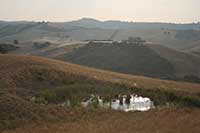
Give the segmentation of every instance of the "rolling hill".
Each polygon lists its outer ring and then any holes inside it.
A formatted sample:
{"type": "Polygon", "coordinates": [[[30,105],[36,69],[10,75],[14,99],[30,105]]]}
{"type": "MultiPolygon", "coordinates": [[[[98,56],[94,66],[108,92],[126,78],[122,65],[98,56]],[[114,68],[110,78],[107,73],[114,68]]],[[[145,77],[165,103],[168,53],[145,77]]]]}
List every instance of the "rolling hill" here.
{"type": "Polygon", "coordinates": [[[13,44],[14,39],[20,42],[16,45],[13,45],[18,48],[8,52],[9,54],[26,55],[34,55],[53,58],[60,58],[63,60],[68,60],[79,64],[105,69],[131,74],[135,74],[166,79],[185,80],[184,76],[197,76],[198,80],[200,75],[198,66],[199,64],[199,47],[200,37],[199,24],[177,24],[155,23],[136,23],[116,21],[101,21],[86,18],[76,21],[59,23],[45,22],[0,22],[0,44],[13,44]],[[87,46],[84,46],[91,40],[109,40],[118,41],[125,40],[130,36],[143,38],[147,43],[149,47],[138,48],[118,46],[116,47],[106,45],[101,48],[93,46],[87,50],[87,46]],[[138,53],[136,51],[147,52],[146,54],[138,53]],[[81,49],[74,51],[72,50],[81,47],[81,49]],[[115,58],[111,59],[111,54],[113,54],[115,58]],[[90,50],[96,49],[96,51],[91,52],[90,50]],[[105,55],[100,52],[106,51],[105,55]],[[98,60],[100,60],[99,62],[95,59],[95,55],[98,60]],[[108,62],[99,63],[106,60],[108,62]],[[76,59],[78,58],[82,58],[82,60],[76,59]],[[119,50],[120,47],[124,50],[119,50]],[[84,53],[77,53],[82,51],[84,53]],[[119,60],[122,62],[120,65],[119,60]],[[134,52],[131,52],[131,48],[134,52]],[[68,52],[72,52],[69,55],[68,52]],[[85,58],[79,56],[85,56],[85,58]],[[68,57],[73,56],[75,57],[68,57]]]}
{"type": "Polygon", "coordinates": [[[86,18],[76,21],[59,23],[45,22],[8,22],[0,21],[0,52],[9,54],[0,54],[0,131],[7,133],[20,132],[68,132],[73,133],[82,132],[91,133],[106,132],[110,133],[121,132],[160,132],[164,133],[173,132],[199,132],[200,119],[198,114],[200,113],[200,84],[185,82],[179,82],[159,79],[168,79],[185,80],[183,77],[189,78],[200,75],[199,42],[200,39],[199,24],[178,24],[156,23],[141,23],[114,21],[100,21],[86,18]],[[147,112],[121,112],[108,109],[104,109],[94,106],[87,108],[80,107],[80,104],[84,99],[89,97],[93,94],[97,94],[110,101],[118,95],[128,95],[132,93],[149,98],[154,102],[155,108],[147,112]],[[141,37],[146,40],[146,45],[121,44],[117,43],[109,44],[86,44],[91,40],[110,40],[117,41],[126,40],[129,36],[136,37],[141,37]],[[66,62],[47,58],[43,57],[58,58],[66,62]],[[65,106],[67,101],[70,101],[70,106],[65,106]],[[27,55],[37,55],[41,57],[29,56],[27,55]],[[107,69],[105,70],[99,70],[94,68],[107,69]],[[18,41],[15,45],[14,40],[18,41]],[[68,63],[69,61],[77,64],[68,63]]]}
{"type": "Polygon", "coordinates": [[[155,77],[165,79],[180,80],[184,80],[184,76],[193,75],[199,77],[200,75],[200,69],[195,66],[200,66],[200,61],[199,57],[183,52],[178,51],[158,45],[149,44],[141,45],[119,43],[117,44],[109,44],[96,43],[92,44],[89,44],[85,46],[81,47],[63,55],[58,56],[57,58],[65,61],[69,61],[77,64],[84,65],[96,68],[104,69],[119,72],[130,74],[142,75],[151,77],[155,77]]]}
{"type": "Polygon", "coordinates": [[[124,40],[131,36],[136,37],[140,37],[144,38],[147,42],[155,44],[159,44],[164,46],[178,50],[185,51],[196,51],[193,49],[198,49],[199,42],[200,38],[199,24],[179,24],[157,23],[136,23],[132,22],[110,21],[100,21],[93,19],[89,19],[86,18],[75,21],[67,22],[60,23],[46,22],[0,22],[0,43],[11,43],[15,40],[18,40],[20,43],[29,45],[30,42],[47,41],[56,44],[74,44],[77,42],[83,42],[86,40],[108,40],[110,39],[115,41],[124,40]]]}
{"type": "Polygon", "coordinates": [[[67,24],[75,26],[90,28],[95,28],[112,29],[127,29],[134,28],[143,29],[153,28],[158,29],[162,28],[171,29],[183,30],[194,29],[199,29],[199,23],[193,24],[195,23],[187,24],[182,24],[164,23],[154,23],[136,22],[126,22],[114,20],[102,21],[90,18],[82,18],[82,19],[69,22],[65,22],[65,24],[67,24]]]}
{"type": "Polygon", "coordinates": [[[79,132],[77,128],[82,130],[85,132],[102,132],[100,131],[116,132],[115,126],[119,127],[118,131],[128,130],[137,130],[141,132],[145,132],[151,129],[152,126],[156,128],[150,131],[157,131],[166,132],[170,131],[174,132],[179,131],[192,131],[197,132],[200,130],[195,126],[199,121],[198,117],[200,102],[200,85],[196,84],[155,79],[140,76],[136,76],[95,69],[81,66],[56,60],[33,56],[18,56],[14,55],[0,54],[0,107],[0,131],[9,132],[51,132],[57,130],[61,132],[79,132]],[[111,96],[122,93],[129,93],[131,92],[150,97],[155,103],[156,105],[161,107],[147,112],[133,112],[127,113],[101,109],[84,109],[79,107],[73,108],[63,107],[59,105],[63,98],[71,98],[71,100],[77,100],[81,97],[93,93],[97,93],[106,96],[106,95],[111,96]],[[36,96],[47,98],[49,105],[34,103],[31,99],[36,96]],[[129,122],[134,122],[138,124],[133,129],[129,126],[129,122]],[[105,126],[114,121],[118,121],[113,126],[105,126]],[[172,128],[178,121],[180,128],[172,128]],[[156,126],[156,125],[149,123],[160,123],[161,128],[156,126]],[[101,125],[103,129],[95,127],[101,125]],[[138,129],[139,126],[145,126],[141,129],[138,129]],[[148,121],[140,121],[142,120],[148,118],[148,121]],[[88,129],[88,125],[90,125],[92,129],[88,129]],[[105,122],[102,118],[108,119],[105,122]],[[170,102],[173,106],[168,106],[170,102]],[[189,122],[191,125],[184,124],[189,122]],[[85,125],[85,121],[87,121],[87,126],[85,125]],[[52,95],[54,91],[56,95],[52,95]],[[171,121],[170,124],[166,120],[171,121]],[[177,108],[176,106],[181,107],[183,108],[177,108]],[[68,128],[72,126],[73,128],[68,128]]]}
{"type": "MultiPolygon", "coordinates": [[[[134,83],[137,83],[137,88],[155,89],[157,88],[175,90],[180,90],[190,92],[198,92],[200,84],[195,84],[184,82],[179,82],[164,80],[154,79],[141,76],[136,76],[101,70],[98,70],[93,68],[85,67],[78,65],[65,62],[46,58],[34,56],[19,56],[15,55],[1,54],[0,57],[0,78],[2,85],[6,88],[10,88],[23,87],[19,85],[23,83],[23,86],[28,85],[28,87],[37,87],[32,85],[33,81],[37,81],[35,78],[39,76],[46,78],[45,80],[59,83],[65,78],[73,78],[83,80],[83,79],[87,80],[91,80],[103,82],[109,82],[113,83],[126,84],[129,86],[134,86],[134,83]]],[[[45,81],[43,85],[48,85],[45,81]]],[[[38,82],[40,82],[44,80],[40,81],[40,77],[39,77],[38,82]]]]}
{"type": "Polygon", "coordinates": [[[85,46],[75,50],[70,53],[68,53],[63,56],[57,58],[59,58],[66,61],[70,61],[74,63],[96,68],[109,70],[130,74],[142,75],[151,77],[164,78],[171,78],[171,79],[175,78],[173,65],[170,64],[166,59],[162,58],[152,50],[147,47],[143,45],[127,44],[89,44],[85,46]]]}
{"type": "Polygon", "coordinates": [[[160,55],[162,57],[168,60],[174,67],[175,71],[175,75],[178,77],[182,78],[187,75],[194,75],[199,76],[200,74],[200,69],[196,66],[199,66],[200,64],[200,58],[197,56],[190,53],[184,52],[179,51],[172,49],[159,45],[154,45],[150,44],[152,45],[146,45],[160,55]]]}

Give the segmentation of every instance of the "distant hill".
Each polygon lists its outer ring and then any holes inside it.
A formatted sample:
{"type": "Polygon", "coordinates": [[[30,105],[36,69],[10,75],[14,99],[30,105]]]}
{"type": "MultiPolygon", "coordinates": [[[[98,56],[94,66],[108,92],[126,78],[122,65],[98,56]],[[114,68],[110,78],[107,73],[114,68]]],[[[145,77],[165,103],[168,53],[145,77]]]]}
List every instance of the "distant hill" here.
{"type": "Polygon", "coordinates": [[[127,44],[90,44],[86,46],[75,50],[72,52],[58,58],[62,60],[68,61],[79,64],[97,68],[104,69],[131,74],[142,75],[153,77],[162,78],[175,78],[173,65],[164,58],[160,57],[157,53],[147,47],[143,45],[127,44]]]}
{"type": "Polygon", "coordinates": [[[101,21],[93,19],[88,18],[84,18],[79,20],[68,22],[57,23],[49,22],[16,22],[8,22],[0,21],[0,43],[10,43],[14,40],[18,40],[22,43],[28,43],[36,41],[47,41],[58,44],[69,44],[87,40],[113,40],[115,41],[124,40],[131,36],[136,37],[140,37],[144,38],[147,42],[155,44],[159,44],[165,46],[178,50],[193,52],[200,52],[198,47],[200,40],[199,36],[200,36],[200,23],[184,24],[162,23],[147,23],[115,21],[101,21]]]}
{"type": "Polygon", "coordinates": [[[182,78],[185,76],[190,75],[195,75],[199,77],[200,75],[200,68],[196,66],[200,66],[200,57],[192,54],[190,53],[183,52],[177,51],[173,49],[168,48],[160,45],[156,45],[150,44],[151,45],[146,45],[150,48],[155,51],[162,57],[168,60],[174,67],[175,71],[175,75],[177,75],[177,77],[182,78]]]}
{"type": "Polygon", "coordinates": [[[142,29],[158,29],[162,28],[178,30],[198,29],[200,28],[200,24],[198,23],[181,24],[167,23],[160,23],[154,22],[156,23],[151,22],[147,23],[143,22],[128,22],[113,20],[104,21],[100,21],[95,19],[89,18],[82,18],[82,19],[70,22],[66,22],[66,24],[70,24],[70,25],[83,27],[88,28],[97,28],[114,29],[127,29],[131,28],[142,29]]]}
{"type": "MultiPolygon", "coordinates": [[[[12,44],[15,39],[19,42],[16,46],[19,48],[7,52],[11,54],[28,55],[36,55],[54,58],[58,56],[62,57],[66,53],[74,50],[74,48],[78,48],[83,46],[91,40],[109,40],[118,41],[125,40],[129,37],[142,37],[152,49],[145,47],[143,51],[140,52],[147,52],[150,56],[143,62],[139,59],[133,68],[134,57],[138,59],[138,56],[132,56],[128,58],[126,57],[130,55],[138,54],[137,52],[133,53],[123,53],[113,46],[111,47],[103,46],[98,49],[102,52],[106,51],[109,57],[111,57],[112,49],[114,47],[113,51],[116,58],[121,60],[125,58],[124,64],[117,65],[113,68],[113,62],[119,62],[116,60],[108,60],[107,56],[101,57],[103,61],[107,60],[108,62],[101,64],[96,63],[93,56],[97,53],[91,52],[90,56],[88,55],[89,49],[97,49],[93,47],[88,47],[88,52],[85,48],[83,55],[87,55],[87,57],[93,57],[94,62],[90,63],[86,58],[85,62],[79,60],[75,63],[82,63],[89,66],[110,69],[121,72],[146,75],[147,76],[175,79],[190,75],[199,76],[199,68],[195,67],[195,66],[199,65],[200,49],[200,35],[199,24],[178,24],[156,23],[136,23],[116,21],[101,21],[93,19],[86,18],[76,21],[59,23],[45,22],[28,22],[24,21],[14,22],[8,22],[0,21],[0,44],[12,44]],[[155,59],[150,66],[155,66],[151,69],[145,65],[149,59],[155,59]],[[161,66],[165,66],[166,70],[161,70],[161,66]],[[34,46],[36,44],[41,44],[39,48],[34,46]],[[153,44],[157,44],[160,48],[154,47],[153,44]],[[182,68],[181,62],[186,66],[182,68]],[[144,66],[144,68],[136,68],[139,66],[144,66]],[[118,53],[123,55],[124,57],[117,55],[118,53]],[[167,53],[171,53],[172,57],[167,53]],[[109,51],[105,50],[108,47],[109,51]],[[48,43],[50,45],[44,45],[48,43]],[[132,61],[127,61],[129,59],[132,61]],[[93,64],[98,64],[97,66],[93,64]],[[152,44],[152,47],[149,45],[152,44]]],[[[128,47],[121,47],[124,51],[128,51],[128,47]]],[[[75,58],[79,58],[77,52],[75,58]]],[[[140,54],[140,58],[145,55],[140,54]]],[[[133,47],[129,48],[134,51],[133,47]]],[[[100,51],[97,55],[101,55],[100,51]]]]}
{"type": "Polygon", "coordinates": [[[11,132],[83,132],[107,132],[132,131],[136,130],[140,132],[198,132],[199,115],[200,99],[200,84],[190,82],[200,82],[200,67],[200,35],[199,24],[179,24],[157,23],[143,23],[112,21],[102,21],[85,18],[77,21],[59,23],[47,22],[29,22],[25,21],[13,22],[0,21],[0,131],[11,132]],[[146,112],[129,112],[127,113],[98,108],[95,104],[88,108],[83,108],[79,105],[82,101],[91,96],[91,94],[96,94],[101,96],[109,102],[118,95],[133,94],[149,98],[153,101],[156,108],[146,112]],[[124,44],[116,43],[126,39],[129,37],[140,37],[146,41],[146,45],[124,44]],[[92,40],[113,40],[115,43],[111,44],[86,44],[92,40]],[[66,62],[43,57],[58,58],[66,62]],[[181,82],[163,79],[183,80],[181,82]],[[178,129],[173,127],[179,123],[178,129]],[[27,55],[37,55],[41,57],[29,56],[27,55]],[[129,123],[138,123],[133,126],[129,123]],[[95,68],[100,68],[106,70],[99,70],[95,68]],[[65,104],[70,101],[70,105],[65,104]],[[109,126],[112,121],[113,126],[109,126]],[[76,65],[82,64],[87,66],[76,65]],[[69,63],[73,62],[78,64],[69,63]]]}
{"type": "Polygon", "coordinates": [[[197,67],[195,67],[200,65],[200,61],[198,57],[183,52],[179,52],[174,50],[157,45],[148,44],[144,45],[124,44],[89,44],[64,55],[58,56],[58,59],[92,67],[97,68],[109,70],[131,74],[141,75],[166,79],[183,79],[187,75],[193,75],[200,76],[200,69],[197,67]]]}

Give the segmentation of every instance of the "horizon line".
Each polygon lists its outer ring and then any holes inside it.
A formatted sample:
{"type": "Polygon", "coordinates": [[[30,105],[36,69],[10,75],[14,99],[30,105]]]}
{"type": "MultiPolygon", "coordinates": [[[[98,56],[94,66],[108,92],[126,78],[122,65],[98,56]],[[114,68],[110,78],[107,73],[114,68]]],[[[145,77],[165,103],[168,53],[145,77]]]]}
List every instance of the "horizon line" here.
{"type": "Polygon", "coordinates": [[[139,21],[127,20],[113,19],[109,19],[103,20],[94,18],[86,17],[81,17],[83,18],[74,19],[63,21],[56,21],[40,20],[33,20],[19,19],[15,20],[9,19],[0,19],[1,22],[42,22],[57,23],[65,23],[69,22],[78,21],[85,19],[86,19],[90,20],[88,19],[95,20],[101,22],[115,21],[127,23],[159,23],[163,24],[161,23],[166,24],[200,24],[200,21],[186,22],[174,22],[158,21],[139,21]]]}

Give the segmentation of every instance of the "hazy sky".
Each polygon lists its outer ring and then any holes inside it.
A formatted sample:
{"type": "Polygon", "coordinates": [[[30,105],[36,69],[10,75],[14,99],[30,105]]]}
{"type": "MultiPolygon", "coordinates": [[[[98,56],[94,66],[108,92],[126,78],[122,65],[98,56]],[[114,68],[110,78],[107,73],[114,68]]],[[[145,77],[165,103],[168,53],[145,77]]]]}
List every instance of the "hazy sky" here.
{"type": "Polygon", "coordinates": [[[43,20],[50,21],[68,21],[78,19],[85,17],[94,18],[102,20],[116,20],[144,22],[178,22],[176,23],[185,22],[195,22],[200,21],[200,0],[0,0],[0,20],[30,20],[28,21],[34,20],[39,21],[43,20]]]}

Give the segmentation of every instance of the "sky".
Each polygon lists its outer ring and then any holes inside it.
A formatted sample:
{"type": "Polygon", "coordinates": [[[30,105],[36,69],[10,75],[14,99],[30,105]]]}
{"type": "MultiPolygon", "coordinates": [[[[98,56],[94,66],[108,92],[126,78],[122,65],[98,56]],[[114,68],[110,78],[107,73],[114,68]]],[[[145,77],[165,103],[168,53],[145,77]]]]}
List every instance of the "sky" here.
{"type": "Polygon", "coordinates": [[[181,23],[200,22],[200,0],[0,0],[0,20],[15,21],[25,20],[30,21],[45,21],[62,22],[80,19],[81,18],[92,18],[102,20],[119,20],[123,21],[144,22],[164,22],[181,23]]]}

